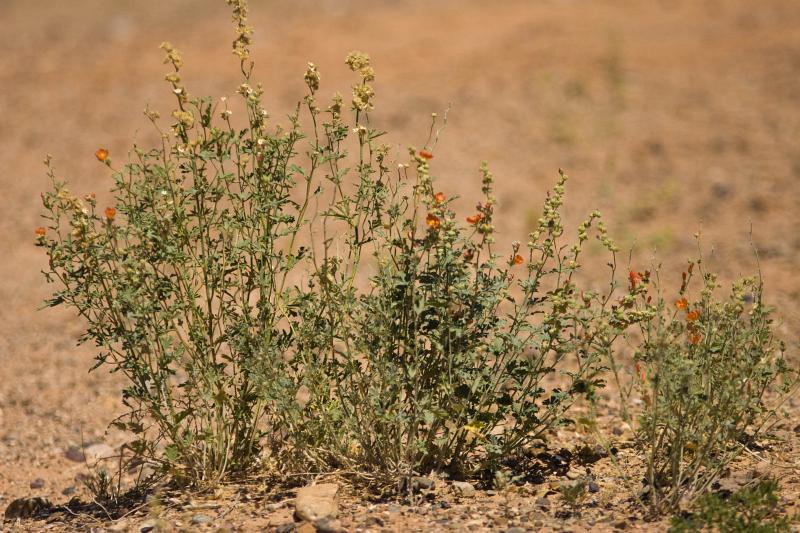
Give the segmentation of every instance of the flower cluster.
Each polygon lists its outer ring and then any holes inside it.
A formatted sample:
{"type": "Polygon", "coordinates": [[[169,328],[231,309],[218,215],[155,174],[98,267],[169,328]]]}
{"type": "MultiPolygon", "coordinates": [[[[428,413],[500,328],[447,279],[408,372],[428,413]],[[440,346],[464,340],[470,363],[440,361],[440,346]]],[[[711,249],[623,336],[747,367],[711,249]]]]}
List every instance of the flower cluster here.
{"type": "Polygon", "coordinates": [[[354,110],[361,112],[371,111],[374,107],[372,100],[375,92],[369,82],[374,81],[375,77],[373,68],[370,65],[370,59],[368,55],[357,51],[349,54],[345,62],[351,70],[360,74],[361,78],[361,82],[353,87],[352,94],[352,105],[354,110]]]}

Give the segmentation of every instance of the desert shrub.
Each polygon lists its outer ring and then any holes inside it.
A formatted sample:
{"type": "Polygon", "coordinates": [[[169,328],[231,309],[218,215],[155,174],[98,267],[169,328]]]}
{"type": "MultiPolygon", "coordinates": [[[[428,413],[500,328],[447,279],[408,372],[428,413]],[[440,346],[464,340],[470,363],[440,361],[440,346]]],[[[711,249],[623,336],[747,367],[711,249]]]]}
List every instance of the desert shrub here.
{"type": "MultiPolygon", "coordinates": [[[[688,505],[697,497],[705,493],[738,454],[762,435],[766,424],[777,414],[769,405],[790,389],[793,377],[784,358],[784,347],[773,335],[773,310],[763,302],[763,283],[758,278],[746,278],[734,283],[727,299],[719,299],[714,295],[719,286],[714,275],[703,271],[700,263],[692,263],[683,275],[683,282],[674,300],[659,297],[652,319],[641,323],[642,340],[635,355],[638,381],[644,404],[637,431],[637,443],[646,456],[648,495],[653,509],[658,512],[688,505]],[[690,300],[690,286],[695,268],[700,272],[703,286],[696,299],[690,300]]],[[[640,298],[649,299],[650,274],[631,273],[631,283],[640,285],[640,298]]]]}
{"type": "Polygon", "coordinates": [[[797,517],[781,516],[779,506],[779,486],[775,480],[766,480],[743,488],[732,494],[709,493],[698,499],[694,512],[673,517],[669,531],[675,533],[702,531],[717,531],[729,533],[778,533],[791,531],[791,522],[796,521],[797,517]]]}
{"type": "Polygon", "coordinates": [[[447,470],[458,475],[495,466],[499,457],[507,457],[561,422],[565,411],[577,397],[593,393],[601,360],[625,327],[638,319],[636,310],[624,313],[610,305],[613,284],[605,294],[581,289],[576,280],[582,249],[593,227],[613,266],[615,248],[595,212],[568,238],[560,215],[567,177],[562,173],[544,202],[543,215],[526,244],[512,243],[503,254],[497,250],[494,234],[495,199],[492,193],[494,178],[484,162],[480,170],[483,198],[473,214],[461,219],[451,207],[454,196],[438,190],[431,169],[438,132],[436,115],[424,150],[409,149],[410,160],[393,169],[387,163],[388,146],[376,142],[382,134],[370,126],[373,70],[366,55],[355,53],[346,62],[361,77],[352,94],[353,123],[344,123],[340,100],[335,99],[324,117],[313,101],[318,85],[318,72],[309,69],[309,112],[318,125],[308,158],[325,161],[324,179],[333,191],[329,209],[311,224],[324,239],[314,254],[315,273],[302,324],[300,355],[309,396],[307,412],[312,437],[306,453],[315,462],[365,472],[380,472],[382,481],[433,470],[447,470]],[[349,153],[342,146],[349,133],[354,132],[356,184],[350,190],[342,185],[349,153]],[[353,282],[366,269],[366,284],[353,282]]]}
{"type": "Polygon", "coordinates": [[[438,469],[458,476],[499,469],[500,462],[563,421],[570,404],[603,384],[601,373],[615,343],[631,324],[642,322],[644,341],[638,357],[649,377],[641,382],[650,400],[639,432],[650,459],[648,479],[668,503],[706,488],[749,428],[751,437],[768,414],[761,399],[785,370],[770,332],[770,311],[761,305],[761,285],[750,281],[737,285],[729,304],[711,300],[712,277],[688,320],[646,299],[648,276],[632,273],[627,291],[615,300],[616,248],[594,212],[568,236],[561,215],[567,177],[562,173],[544,200],[542,216],[524,244],[515,241],[502,249],[495,243],[493,177],[485,163],[480,169],[483,198],[472,215],[459,217],[452,207],[455,196],[438,190],[431,169],[440,125],[435,116],[427,143],[398,165],[371,122],[374,72],[365,53],[351,52],[345,63],[359,76],[347,105],[338,92],[324,111],[318,105],[321,76],[312,63],[304,73],[309,92],[284,126],[273,125],[262,103],[263,88],[253,82],[245,0],[230,0],[238,33],[233,48],[244,76],[235,101],[191,97],[181,81],[182,57],[168,42],[162,45],[172,69],[166,78],[177,101],[169,128],[161,129],[158,112],[145,111],[162,138],[160,147],[132,149],[130,162],[117,169],[104,148],[95,156],[113,171],[115,203],[101,208],[93,195],[72,195],[47,162],[54,189],[42,196],[49,227],[37,228],[37,242],[50,256],[46,279],[61,285],[47,304],[73,307],[87,322],[81,341],[93,341],[100,351],[96,364],[125,375],[125,414],[114,424],[136,436],[126,448],[183,483],[209,484],[257,468],[340,470],[391,481],[438,469]],[[577,277],[591,230],[607,252],[611,281],[603,292],[582,287],[577,277]],[[756,303],[745,314],[744,289],[752,290],[756,303]]]}
{"type": "MultiPolygon", "coordinates": [[[[93,341],[102,350],[97,362],[125,375],[124,403],[130,410],[115,423],[138,436],[128,447],[186,483],[213,482],[254,467],[264,452],[269,461],[281,454],[328,469],[357,464],[359,470],[405,474],[443,468],[459,471],[498,460],[559,423],[573,400],[598,386],[598,362],[627,323],[609,304],[611,294],[580,290],[574,278],[591,226],[612,257],[615,249],[594,212],[568,242],[560,215],[566,178],[563,174],[544,204],[543,215],[526,245],[513,243],[504,255],[495,250],[493,176],[485,165],[481,169],[484,199],[463,223],[451,208],[452,197],[436,191],[430,165],[438,132],[435,119],[426,149],[411,149],[409,161],[390,170],[388,146],[377,143],[381,133],[370,126],[374,72],[365,53],[352,53],[345,62],[359,77],[349,107],[337,93],[324,113],[316,104],[321,75],[312,63],[304,74],[309,92],[285,128],[270,126],[259,86],[252,83],[246,3],[230,0],[238,29],[233,52],[240,58],[243,81],[239,89],[246,124],[236,126],[230,102],[190,97],[181,81],[182,55],[168,43],[161,45],[173,70],[166,78],[177,100],[169,130],[161,130],[162,146],[148,150],[134,147],[132,161],[117,170],[104,149],[95,156],[113,170],[115,205],[101,209],[92,195],[79,199],[49,169],[55,189],[42,196],[50,229],[40,228],[37,239],[51,259],[47,279],[62,284],[48,304],[72,306],[88,321],[83,341],[93,341]]],[[[158,113],[148,110],[147,117],[159,128],[158,113]]]]}
{"type": "MultiPolygon", "coordinates": [[[[299,201],[290,194],[308,179],[291,166],[301,135],[295,116],[288,131],[273,128],[261,103],[262,88],[251,85],[247,49],[250,30],[245,27],[246,7],[233,1],[239,31],[234,50],[241,59],[244,81],[239,89],[247,124],[237,129],[226,101],[222,106],[208,98],[190,98],[179,77],[183,62],[180,53],[167,42],[162,45],[173,71],[166,76],[177,100],[170,129],[161,132],[162,146],[147,150],[134,146],[131,161],[117,170],[104,148],[95,156],[113,170],[115,205],[100,209],[93,194],[82,199],[70,193],[50,168],[54,189],[42,196],[49,228],[38,229],[38,242],[49,255],[48,279],[62,285],[47,304],[70,306],[86,319],[88,329],[80,341],[93,341],[101,351],[96,362],[126,376],[123,401],[128,411],[114,424],[138,436],[128,448],[158,464],[173,477],[195,483],[212,482],[253,467],[261,451],[280,452],[292,423],[296,386],[285,358],[294,342],[291,332],[292,312],[301,293],[289,278],[303,261],[304,253],[296,238],[304,224],[303,214],[313,196],[309,190],[299,201]]],[[[147,115],[158,129],[158,113],[148,110],[147,115]]]]}

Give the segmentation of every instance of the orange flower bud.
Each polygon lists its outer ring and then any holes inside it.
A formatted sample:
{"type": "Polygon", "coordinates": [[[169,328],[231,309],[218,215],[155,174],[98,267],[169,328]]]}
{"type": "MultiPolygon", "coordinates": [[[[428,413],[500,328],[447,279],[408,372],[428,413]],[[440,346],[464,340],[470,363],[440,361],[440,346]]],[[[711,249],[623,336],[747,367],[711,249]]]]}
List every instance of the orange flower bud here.
{"type": "Polygon", "coordinates": [[[478,223],[483,219],[483,215],[479,213],[477,214],[466,217],[466,221],[470,224],[474,225],[478,223]]]}
{"type": "Polygon", "coordinates": [[[435,201],[438,203],[442,203],[444,202],[446,198],[443,192],[437,192],[434,196],[435,201]]]}
{"type": "Polygon", "coordinates": [[[702,335],[699,333],[693,333],[689,335],[689,343],[693,345],[697,345],[702,339],[702,335]]]}
{"type": "Polygon", "coordinates": [[[433,158],[433,154],[429,151],[425,150],[420,150],[419,155],[422,159],[429,160],[433,158]]]}
{"type": "Polygon", "coordinates": [[[693,310],[689,312],[688,312],[686,317],[687,321],[692,322],[697,320],[700,316],[700,311],[698,310],[693,310]]]}
{"type": "Polygon", "coordinates": [[[429,228],[434,230],[439,228],[441,224],[441,222],[439,218],[435,215],[431,213],[429,213],[426,218],[426,222],[429,228]]]}
{"type": "Polygon", "coordinates": [[[95,153],[96,158],[100,161],[104,162],[108,159],[109,153],[108,149],[103,148],[99,148],[95,153]]]}
{"type": "Polygon", "coordinates": [[[524,262],[524,258],[520,255],[515,255],[513,259],[513,264],[516,265],[520,265],[524,262]]]}
{"type": "Polygon", "coordinates": [[[675,306],[679,309],[686,309],[688,306],[688,301],[684,298],[680,298],[675,302],[675,306]]]}
{"type": "Polygon", "coordinates": [[[40,238],[43,238],[46,234],[46,228],[42,227],[37,227],[35,231],[36,236],[40,238]]]}
{"type": "Polygon", "coordinates": [[[105,214],[106,218],[110,221],[113,220],[116,214],[116,209],[113,207],[107,207],[105,210],[105,214]]]}

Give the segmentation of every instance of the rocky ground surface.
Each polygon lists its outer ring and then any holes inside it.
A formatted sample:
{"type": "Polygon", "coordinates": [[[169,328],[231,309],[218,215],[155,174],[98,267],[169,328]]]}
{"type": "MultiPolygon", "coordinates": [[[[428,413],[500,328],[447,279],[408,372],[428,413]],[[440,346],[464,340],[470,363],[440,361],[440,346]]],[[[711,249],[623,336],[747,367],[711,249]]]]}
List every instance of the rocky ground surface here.
{"type": "MultiPolygon", "coordinates": [[[[468,213],[479,193],[478,163],[488,159],[498,179],[500,240],[524,239],[559,166],[569,171],[567,218],[576,223],[594,208],[600,209],[635,269],[661,264],[664,279],[678,285],[681,266],[696,255],[695,232],[701,231],[706,263],[727,281],[756,269],[755,246],[771,300],[782,320],[777,331],[796,357],[800,319],[800,144],[800,5],[790,0],[689,0],[572,0],[442,1],[280,0],[253,3],[254,52],[273,117],[282,117],[302,95],[306,61],[316,61],[322,73],[322,95],[348,91],[353,81],[341,61],[350,49],[369,51],[377,72],[375,119],[399,150],[426,142],[430,113],[452,108],[432,166],[443,192],[462,196],[455,206],[468,213]]],[[[305,481],[335,486],[304,496],[291,489],[278,493],[259,483],[221,488],[214,494],[158,494],[109,518],[91,500],[84,483],[90,467],[126,441],[106,426],[120,410],[120,379],[101,371],[87,373],[94,355],[90,347],[74,347],[83,323],[65,310],[37,311],[49,290],[40,273],[47,263],[33,243],[33,229],[41,224],[39,193],[49,186],[41,162],[47,152],[76,193],[96,192],[101,205],[108,197],[110,178],[92,154],[102,145],[121,161],[133,142],[146,146],[158,140],[141,113],[146,103],[168,114],[171,101],[158,44],[168,39],[185,52],[185,83],[194,94],[232,95],[238,85],[237,64],[230,55],[231,27],[223,1],[2,0],[0,16],[6,30],[0,34],[0,162],[0,302],[0,509],[23,497],[11,515],[39,517],[8,520],[3,529],[38,531],[108,530],[351,531],[447,530],[502,531],[664,530],[664,522],[645,522],[638,501],[643,466],[630,445],[631,433],[615,416],[611,391],[596,434],[569,427],[552,434],[537,455],[539,477],[497,492],[433,477],[409,500],[373,502],[333,477],[305,481]],[[563,500],[563,485],[584,482],[587,496],[576,503],[563,500]],[[302,496],[322,507],[322,515],[300,520],[302,496]],[[609,450],[592,462],[578,460],[582,444],[609,450]]],[[[777,428],[778,441],[738,463],[725,481],[734,487],[759,476],[779,477],[786,511],[793,512],[799,486],[797,402],[787,404],[792,417],[777,428]]],[[[607,270],[598,250],[587,259],[586,281],[601,283],[607,270]]]]}

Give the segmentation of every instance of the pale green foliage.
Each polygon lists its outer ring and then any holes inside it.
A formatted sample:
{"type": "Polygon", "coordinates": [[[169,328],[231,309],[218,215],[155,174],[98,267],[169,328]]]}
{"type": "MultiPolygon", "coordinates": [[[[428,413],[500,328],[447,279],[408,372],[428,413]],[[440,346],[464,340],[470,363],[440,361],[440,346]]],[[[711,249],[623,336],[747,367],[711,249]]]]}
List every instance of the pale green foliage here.
{"type": "Polygon", "coordinates": [[[674,303],[660,300],[653,319],[642,323],[642,341],[636,355],[641,390],[645,407],[639,421],[638,444],[646,455],[650,501],[655,511],[673,509],[704,493],[738,454],[761,435],[766,423],[776,414],[769,406],[771,401],[777,403],[790,387],[794,379],[784,359],[784,347],[772,335],[772,310],[763,303],[763,286],[759,279],[748,278],[735,283],[728,298],[722,301],[714,297],[718,285],[713,275],[700,270],[704,286],[696,300],[687,299],[694,263],[684,275],[684,281],[674,303]]]}
{"type": "Polygon", "coordinates": [[[776,480],[764,480],[752,486],[746,486],[731,495],[707,494],[700,498],[695,507],[695,511],[687,516],[676,516],[672,518],[669,533],[687,533],[701,531],[718,531],[728,533],[787,533],[792,530],[792,524],[798,521],[798,516],[781,516],[779,505],[779,486],[776,480]]]}
{"type": "MultiPolygon", "coordinates": [[[[304,76],[309,92],[284,126],[273,125],[262,103],[263,89],[252,81],[246,1],[230,0],[237,32],[233,48],[243,75],[237,103],[190,97],[181,80],[182,56],[169,42],[162,45],[172,69],[166,78],[177,100],[169,130],[160,130],[158,112],[145,111],[163,138],[161,147],[132,150],[131,161],[117,170],[105,152],[97,156],[113,170],[115,206],[99,211],[94,197],[77,198],[49,170],[55,188],[42,196],[50,231],[42,229],[37,241],[49,254],[48,280],[61,284],[48,305],[68,305],[86,318],[86,335],[100,350],[97,363],[126,376],[123,400],[128,410],[115,424],[135,435],[128,448],[177,480],[192,484],[212,483],[257,469],[269,473],[343,470],[382,487],[417,473],[443,469],[456,476],[501,471],[501,463],[558,424],[574,401],[602,386],[601,363],[612,360],[613,344],[632,324],[641,323],[646,337],[639,356],[652,378],[645,384],[654,403],[642,419],[642,442],[649,443],[651,483],[676,487],[665,497],[673,501],[689,482],[694,491],[707,486],[730,445],[765,414],[760,400],[780,370],[759,285],[751,285],[759,302],[742,321],[741,293],[729,304],[715,304],[705,292],[700,303],[703,344],[687,346],[683,324],[646,298],[646,284],[632,279],[629,289],[615,299],[616,249],[596,211],[568,235],[561,217],[567,179],[562,171],[527,242],[496,246],[494,178],[485,163],[479,168],[483,197],[474,214],[458,216],[452,208],[453,195],[438,191],[431,169],[439,122],[434,118],[428,143],[398,164],[368,119],[375,106],[374,71],[366,54],[353,51],[345,62],[357,76],[348,110],[337,92],[324,112],[317,106],[322,76],[310,62],[304,76]],[[590,231],[599,240],[611,270],[606,291],[582,289],[577,274],[590,231]],[[699,449],[685,452],[694,438],[699,449]]],[[[105,490],[107,478],[98,478],[98,490],[105,490]]]]}

